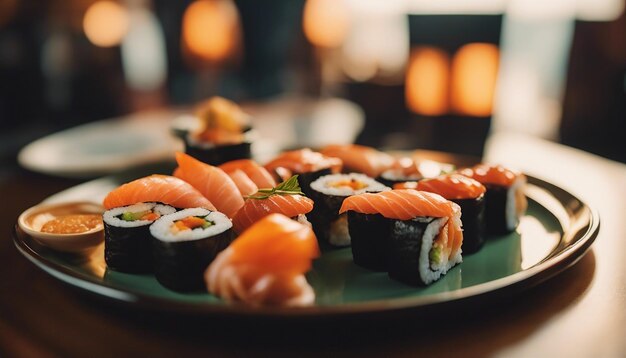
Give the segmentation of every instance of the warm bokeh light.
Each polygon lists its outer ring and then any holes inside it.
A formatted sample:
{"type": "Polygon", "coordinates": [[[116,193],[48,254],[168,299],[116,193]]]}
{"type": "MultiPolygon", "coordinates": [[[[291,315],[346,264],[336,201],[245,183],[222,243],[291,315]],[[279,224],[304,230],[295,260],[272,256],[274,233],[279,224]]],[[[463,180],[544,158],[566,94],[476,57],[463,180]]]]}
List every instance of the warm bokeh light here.
{"type": "Polygon", "coordinates": [[[343,0],[307,0],[304,8],[303,21],[303,30],[308,40],[313,44],[319,47],[328,48],[335,48],[340,46],[343,42],[347,34],[349,26],[349,16],[346,4],[343,0]]]}
{"type": "Polygon", "coordinates": [[[473,43],[462,46],[453,57],[452,68],[451,104],[454,112],[464,115],[483,117],[491,115],[493,107],[493,102],[498,71],[499,57],[499,50],[495,45],[483,43],[473,43]]]}
{"type": "Polygon", "coordinates": [[[449,64],[450,60],[447,54],[441,50],[433,47],[419,47],[412,50],[406,80],[406,88],[405,92],[407,105],[410,110],[418,114],[434,116],[448,113],[449,64]]]}
{"type": "Polygon", "coordinates": [[[190,4],[183,16],[183,26],[182,30],[183,46],[192,54],[204,60],[215,62],[223,60],[231,56],[234,52],[237,45],[239,29],[239,17],[238,12],[232,0],[199,0],[190,4]]]}
{"type": "Polygon", "coordinates": [[[89,41],[98,46],[103,47],[110,47],[119,45],[129,29],[129,17],[127,9],[119,4],[111,1],[99,1],[92,4],[87,10],[83,19],[83,25],[84,31],[89,41]]]}
{"type": "Polygon", "coordinates": [[[0,0],[0,26],[2,26],[7,23],[9,22],[9,21],[13,16],[14,15],[17,8],[17,0],[0,0]]]}

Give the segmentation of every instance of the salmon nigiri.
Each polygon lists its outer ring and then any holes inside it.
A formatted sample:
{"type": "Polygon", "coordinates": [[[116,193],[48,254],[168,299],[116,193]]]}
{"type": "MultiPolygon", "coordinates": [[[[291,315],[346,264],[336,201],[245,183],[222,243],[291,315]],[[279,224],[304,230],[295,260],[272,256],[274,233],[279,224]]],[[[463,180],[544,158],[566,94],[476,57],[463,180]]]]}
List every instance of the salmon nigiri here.
{"type": "Polygon", "coordinates": [[[303,196],[297,183],[297,176],[295,176],[271,189],[260,189],[258,193],[248,198],[243,206],[233,218],[233,226],[235,231],[240,233],[257,221],[266,216],[273,213],[279,213],[291,218],[304,219],[302,216],[310,212],[313,208],[313,201],[305,196],[303,196]]]}
{"type": "Polygon", "coordinates": [[[125,184],[111,191],[105,198],[103,204],[107,210],[113,208],[131,205],[143,202],[158,202],[170,205],[177,208],[187,208],[200,207],[212,210],[216,210],[213,204],[197,190],[188,183],[176,177],[163,175],[152,175],[147,177],[141,178],[125,184]]]}
{"type": "Polygon", "coordinates": [[[236,185],[240,192],[242,196],[246,196],[255,194],[258,190],[258,186],[241,170],[237,169],[233,171],[228,173],[227,173],[236,185]]]}
{"type": "Polygon", "coordinates": [[[362,173],[374,178],[378,176],[384,171],[389,168],[394,164],[394,158],[388,154],[366,146],[350,144],[352,145],[329,145],[322,149],[321,153],[327,156],[339,158],[343,161],[344,172],[354,171],[362,173]]]}
{"type": "Polygon", "coordinates": [[[249,304],[262,305],[272,305],[299,306],[313,304],[316,295],[303,274],[311,269],[313,259],[319,256],[319,250],[315,236],[311,228],[292,220],[282,214],[271,214],[260,220],[246,230],[225,250],[221,252],[205,272],[205,281],[209,292],[226,300],[241,301],[249,304]]]}
{"type": "Polygon", "coordinates": [[[229,161],[219,166],[225,173],[231,173],[236,170],[241,170],[260,188],[273,188],[277,183],[267,170],[252,160],[248,159],[239,159],[237,160],[229,161]]]}
{"type": "Polygon", "coordinates": [[[201,162],[194,158],[184,153],[176,152],[176,160],[179,166],[174,173],[175,176],[189,183],[213,203],[218,211],[222,212],[231,219],[243,205],[244,201],[236,185],[226,173],[217,167],[201,162]]]}
{"type": "Polygon", "coordinates": [[[412,283],[430,284],[462,260],[461,249],[463,234],[461,227],[461,211],[458,205],[434,193],[405,189],[355,195],[345,199],[339,212],[348,212],[348,223],[352,241],[353,256],[355,263],[368,267],[373,266],[387,270],[391,275],[412,283]]]}

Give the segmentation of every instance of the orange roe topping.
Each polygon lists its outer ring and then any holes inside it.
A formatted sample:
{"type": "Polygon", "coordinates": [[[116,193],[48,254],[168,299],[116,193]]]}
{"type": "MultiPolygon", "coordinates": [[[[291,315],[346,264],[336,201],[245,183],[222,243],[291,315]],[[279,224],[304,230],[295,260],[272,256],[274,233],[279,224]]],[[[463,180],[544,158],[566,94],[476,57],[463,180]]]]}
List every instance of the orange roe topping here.
{"type": "Polygon", "coordinates": [[[89,214],[78,214],[76,215],[64,215],[47,222],[41,227],[41,232],[59,234],[73,234],[86,232],[103,225],[101,215],[89,214]]]}
{"type": "Polygon", "coordinates": [[[449,200],[456,199],[473,199],[479,197],[485,193],[486,189],[481,183],[473,179],[457,174],[452,174],[448,175],[443,175],[435,178],[423,180],[416,183],[416,188],[417,190],[430,192],[438,194],[449,200]]]}
{"type": "Polygon", "coordinates": [[[510,187],[516,179],[521,174],[506,168],[500,165],[494,165],[494,166],[483,164],[479,164],[471,168],[467,168],[459,171],[460,174],[470,178],[474,179],[483,184],[489,184],[510,187]]]}

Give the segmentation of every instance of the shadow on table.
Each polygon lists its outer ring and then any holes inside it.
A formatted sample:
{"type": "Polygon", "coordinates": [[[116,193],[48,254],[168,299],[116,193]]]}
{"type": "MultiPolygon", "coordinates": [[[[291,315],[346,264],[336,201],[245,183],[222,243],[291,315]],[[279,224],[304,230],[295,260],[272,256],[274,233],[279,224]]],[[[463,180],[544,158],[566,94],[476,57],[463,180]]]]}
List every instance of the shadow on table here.
{"type": "MultiPolygon", "coordinates": [[[[595,272],[595,255],[591,250],[574,266],[553,278],[535,287],[510,296],[490,298],[446,308],[445,312],[439,310],[426,313],[401,312],[349,317],[325,317],[302,320],[273,320],[218,318],[201,318],[169,316],[158,313],[144,313],[118,307],[108,307],[97,306],[100,314],[105,313],[110,323],[126,327],[133,331],[150,332],[149,336],[156,346],[147,348],[164,355],[178,354],[217,353],[282,353],[301,356],[307,353],[314,355],[327,352],[340,353],[360,352],[375,355],[394,353],[441,355],[485,356],[499,351],[524,339],[538,329],[547,321],[573,304],[582,297],[592,282],[595,272]]],[[[137,341],[126,349],[141,350],[146,342],[137,341]]],[[[122,347],[130,343],[122,339],[122,347]]]]}

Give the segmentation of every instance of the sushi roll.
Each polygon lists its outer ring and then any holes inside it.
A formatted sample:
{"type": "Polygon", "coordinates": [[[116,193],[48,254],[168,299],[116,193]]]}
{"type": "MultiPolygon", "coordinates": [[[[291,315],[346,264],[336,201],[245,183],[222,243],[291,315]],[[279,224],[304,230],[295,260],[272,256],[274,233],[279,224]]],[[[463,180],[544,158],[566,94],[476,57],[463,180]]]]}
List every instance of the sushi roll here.
{"type": "Polygon", "coordinates": [[[222,213],[201,208],[189,208],[162,217],[153,223],[149,228],[152,238],[152,250],[154,257],[154,270],[156,279],[164,286],[172,290],[185,292],[204,289],[203,273],[218,254],[230,244],[234,238],[231,221],[222,213]]]}
{"type": "Polygon", "coordinates": [[[397,184],[405,182],[416,182],[424,178],[417,165],[417,163],[410,158],[405,157],[397,160],[392,167],[382,172],[377,179],[380,182],[390,187],[392,187],[397,184]]]}
{"type": "Polygon", "coordinates": [[[228,301],[237,301],[252,305],[304,306],[313,304],[315,300],[315,292],[303,275],[312,268],[312,260],[319,256],[319,250],[315,236],[310,227],[296,222],[281,214],[271,214],[263,218],[242,233],[228,248],[221,252],[205,272],[205,283],[209,292],[228,301]]]}
{"type": "Polygon", "coordinates": [[[213,97],[199,106],[196,114],[201,124],[197,131],[187,133],[184,139],[186,153],[203,162],[214,165],[218,165],[232,160],[251,157],[251,143],[246,134],[249,118],[234,102],[220,97],[213,97]]]}
{"type": "Polygon", "coordinates": [[[323,242],[334,247],[342,247],[349,246],[351,242],[347,224],[347,215],[338,213],[341,207],[344,199],[353,195],[364,193],[374,193],[386,190],[390,190],[390,188],[363,174],[355,173],[348,174],[336,174],[326,175],[319,178],[311,183],[311,196],[315,203],[311,219],[317,238],[323,242]]]}
{"type": "Polygon", "coordinates": [[[347,145],[330,145],[323,148],[320,152],[324,155],[341,159],[343,163],[343,173],[357,172],[365,174],[372,178],[376,178],[384,171],[392,167],[395,161],[391,155],[370,147],[353,144],[347,145]]]}
{"type": "Polygon", "coordinates": [[[428,285],[437,280],[462,261],[461,249],[463,238],[460,206],[436,194],[408,189],[386,191],[375,194],[363,194],[352,196],[345,200],[340,210],[341,214],[348,211],[349,228],[352,239],[352,249],[354,262],[363,267],[388,271],[390,277],[411,285],[428,285]]]}
{"type": "Polygon", "coordinates": [[[480,164],[470,168],[464,169],[458,172],[481,183],[486,187],[485,202],[485,212],[486,230],[488,234],[495,235],[500,235],[507,234],[515,230],[519,223],[527,208],[527,200],[524,193],[526,182],[526,177],[522,174],[499,165],[492,166],[484,164],[480,164]]]}
{"type": "Polygon", "coordinates": [[[485,200],[484,200],[486,188],[477,181],[459,174],[449,174],[440,176],[435,178],[422,180],[416,183],[416,190],[431,192],[440,195],[446,199],[454,202],[460,206],[462,214],[463,234],[463,241],[462,250],[464,255],[477,252],[483,245],[485,241],[485,200]]]}
{"type": "Polygon", "coordinates": [[[310,184],[317,179],[322,176],[340,172],[342,167],[342,163],[341,159],[327,156],[307,148],[298,150],[288,151],[283,153],[269,162],[264,166],[269,172],[283,180],[287,179],[295,174],[298,174],[298,180],[303,192],[310,197],[312,194],[310,184]]]}
{"type": "Polygon", "coordinates": [[[152,271],[151,237],[149,227],[154,221],[163,216],[176,212],[175,207],[154,203],[139,203],[133,205],[114,208],[103,212],[103,218],[105,233],[105,249],[104,254],[107,267],[116,271],[132,273],[143,273],[152,271]]]}
{"type": "Polygon", "coordinates": [[[301,192],[296,175],[275,187],[270,189],[261,189],[254,195],[247,197],[243,207],[237,212],[233,218],[234,232],[241,233],[250,226],[264,217],[274,213],[279,213],[298,221],[310,225],[307,219],[306,214],[312,211],[314,206],[312,200],[307,197],[301,192]]]}

